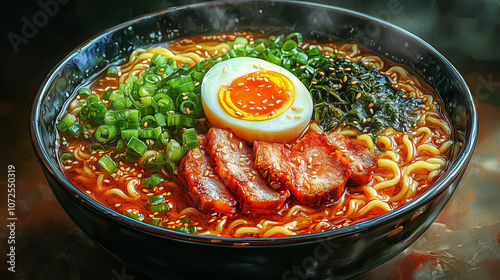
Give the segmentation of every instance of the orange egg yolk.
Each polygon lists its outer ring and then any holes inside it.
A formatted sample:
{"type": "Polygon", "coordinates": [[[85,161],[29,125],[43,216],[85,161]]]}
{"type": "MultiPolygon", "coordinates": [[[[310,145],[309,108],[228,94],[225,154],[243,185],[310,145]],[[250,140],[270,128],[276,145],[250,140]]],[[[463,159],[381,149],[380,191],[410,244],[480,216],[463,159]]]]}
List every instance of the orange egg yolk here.
{"type": "Polygon", "coordinates": [[[293,102],[295,95],[294,87],[291,81],[284,75],[275,71],[267,70],[253,72],[236,78],[229,84],[222,85],[219,91],[219,102],[226,112],[235,118],[256,121],[270,119],[276,117],[281,114],[289,108],[293,102]]]}

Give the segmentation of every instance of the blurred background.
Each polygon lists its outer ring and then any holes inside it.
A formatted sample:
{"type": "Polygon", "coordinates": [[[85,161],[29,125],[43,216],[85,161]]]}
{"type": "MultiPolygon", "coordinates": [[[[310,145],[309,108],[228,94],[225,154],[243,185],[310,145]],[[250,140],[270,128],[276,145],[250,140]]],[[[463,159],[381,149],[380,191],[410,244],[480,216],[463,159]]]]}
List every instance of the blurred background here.
{"type": "MultiPolygon", "coordinates": [[[[1,51],[2,59],[0,70],[1,85],[0,92],[0,186],[0,279],[148,279],[125,266],[92,242],[70,219],[56,200],[42,173],[31,146],[28,127],[31,102],[37,88],[51,69],[72,50],[89,38],[115,25],[147,13],[176,6],[200,2],[192,0],[126,1],[29,0],[3,2],[0,11],[1,51]],[[7,174],[9,164],[16,167],[16,273],[7,272],[8,236],[7,219],[7,174]]],[[[399,0],[380,1],[368,0],[323,0],[314,2],[346,8],[379,18],[408,30],[431,44],[449,60],[466,79],[479,112],[480,128],[479,142],[471,162],[458,189],[443,212],[427,232],[415,243],[395,258],[358,279],[500,279],[500,153],[500,0],[460,0],[454,1],[432,0],[407,1],[399,0]]]]}

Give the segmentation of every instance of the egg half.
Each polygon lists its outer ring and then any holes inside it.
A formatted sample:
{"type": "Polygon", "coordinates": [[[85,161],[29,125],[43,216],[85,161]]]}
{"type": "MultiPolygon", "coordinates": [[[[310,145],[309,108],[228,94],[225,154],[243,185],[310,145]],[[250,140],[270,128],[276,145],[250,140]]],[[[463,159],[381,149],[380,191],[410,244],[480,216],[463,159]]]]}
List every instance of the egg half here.
{"type": "Polygon", "coordinates": [[[206,73],[201,85],[202,105],[207,118],[211,125],[220,128],[230,128],[235,135],[247,141],[262,140],[270,142],[291,142],[298,138],[309,125],[313,109],[312,99],[310,93],[300,80],[287,70],[279,66],[261,59],[245,57],[238,57],[219,62],[206,73]]]}

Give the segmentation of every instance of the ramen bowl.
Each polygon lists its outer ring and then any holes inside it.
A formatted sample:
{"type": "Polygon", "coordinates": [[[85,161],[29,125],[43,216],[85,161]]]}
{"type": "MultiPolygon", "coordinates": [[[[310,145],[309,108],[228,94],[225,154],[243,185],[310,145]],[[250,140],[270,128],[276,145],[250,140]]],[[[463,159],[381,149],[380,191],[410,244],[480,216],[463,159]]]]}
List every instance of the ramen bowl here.
{"type": "Polygon", "coordinates": [[[411,244],[432,224],[456,189],[470,159],[476,143],[478,123],[475,108],[467,85],[457,71],[444,57],[428,44],[417,37],[393,25],[368,16],[335,7],[306,3],[275,1],[213,2],[173,8],[146,15],[114,27],[88,40],[69,54],[45,77],[33,101],[30,126],[32,143],[46,177],[54,193],[69,216],[90,238],[123,263],[144,274],[159,279],[222,279],[231,277],[241,279],[339,279],[352,277],[366,272],[391,259],[411,244]],[[168,230],[137,221],[114,211],[94,200],[70,183],[62,171],[58,161],[57,153],[60,141],[55,125],[64,105],[78,86],[89,81],[109,65],[123,60],[133,49],[156,45],[186,36],[239,31],[268,32],[277,30],[307,34],[327,35],[338,40],[354,41],[383,57],[408,66],[436,90],[453,125],[453,143],[451,159],[442,174],[429,189],[410,202],[386,214],[343,228],[311,234],[274,238],[231,238],[194,235],[168,230]]]}

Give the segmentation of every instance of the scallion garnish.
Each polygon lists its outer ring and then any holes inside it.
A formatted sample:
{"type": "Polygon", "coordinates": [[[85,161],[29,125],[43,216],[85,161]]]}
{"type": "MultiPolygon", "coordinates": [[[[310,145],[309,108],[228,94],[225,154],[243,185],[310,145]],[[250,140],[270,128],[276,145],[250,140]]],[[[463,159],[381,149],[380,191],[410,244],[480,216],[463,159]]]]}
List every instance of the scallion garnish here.
{"type": "Polygon", "coordinates": [[[105,153],[97,162],[98,166],[102,167],[101,168],[109,173],[113,173],[115,172],[117,168],[117,164],[106,154],[105,153]]]}
{"type": "Polygon", "coordinates": [[[164,181],[163,177],[161,175],[157,174],[154,174],[149,177],[143,180],[142,184],[147,187],[152,188],[159,184],[159,183],[164,181]]]}

